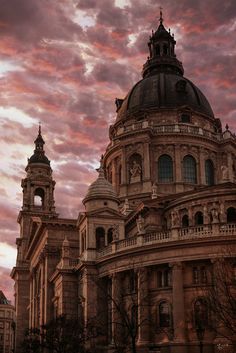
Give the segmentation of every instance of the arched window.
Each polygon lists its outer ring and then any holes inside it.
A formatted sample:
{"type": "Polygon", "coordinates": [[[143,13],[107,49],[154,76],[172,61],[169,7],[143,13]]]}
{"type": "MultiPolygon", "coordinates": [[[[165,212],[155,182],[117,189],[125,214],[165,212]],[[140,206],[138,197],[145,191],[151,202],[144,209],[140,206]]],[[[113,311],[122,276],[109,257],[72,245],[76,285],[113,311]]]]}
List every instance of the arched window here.
{"type": "Polygon", "coordinates": [[[160,53],[160,46],[158,44],[156,47],[156,55],[158,55],[159,57],[160,53]]]}
{"type": "Polygon", "coordinates": [[[185,182],[195,184],[197,181],[196,163],[195,159],[190,155],[188,155],[184,157],[183,162],[183,178],[185,182]]]}
{"type": "Polygon", "coordinates": [[[195,225],[203,225],[204,221],[203,223],[203,213],[199,211],[197,212],[196,213],[194,219],[195,217],[195,225]]]}
{"type": "Polygon", "coordinates": [[[213,162],[209,159],[205,161],[205,172],[206,184],[209,185],[214,185],[214,167],[213,162]]]}
{"type": "Polygon", "coordinates": [[[184,123],[190,123],[191,121],[190,114],[184,113],[182,114],[181,115],[181,122],[184,123]]]}
{"type": "Polygon", "coordinates": [[[169,303],[165,301],[164,301],[159,304],[158,312],[159,316],[159,326],[162,327],[171,327],[171,311],[169,303]]]}
{"type": "Polygon", "coordinates": [[[34,193],[34,205],[39,207],[43,207],[44,205],[44,190],[40,188],[37,188],[34,193]]]}
{"type": "Polygon", "coordinates": [[[202,298],[200,298],[196,300],[194,304],[194,313],[195,327],[199,327],[206,328],[209,324],[209,310],[208,305],[206,299],[202,298]]]}
{"type": "Polygon", "coordinates": [[[182,227],[189,227],[189,219],[188,215],[184,215],[182,218],[182,227]]]}
{"type": "Polygon", "coordinates": [[[227,209],[227,223],[236,223],[236,209],[233,207],[231,207],[227,209]]]}
{"type": "Polygon", "coordinates": [[[168,53],[168,47],[165,43],[163,46],[163,55],[167,55],[168,53]]]}
{"type": "Polygon", "coordinates": [[[172,182],[173,180],[173,163],[172,158],[168,155],[163,155],[159,157],[158,162],[158,181],[161,182],[172,182]]]}
{"type": "Polygon", "coordinates": [[[104,228],[100,227],[99,227],[97,228],[96,229],[96,249],[100,249],[104,247],[105,245],[105,232],[104,228]]]}
{"type": "Polygon", "coordinates": [[[113,229],[111,228],[109,228],[107,234],[107,241],[109,245],[113,240],[113,229]]]}

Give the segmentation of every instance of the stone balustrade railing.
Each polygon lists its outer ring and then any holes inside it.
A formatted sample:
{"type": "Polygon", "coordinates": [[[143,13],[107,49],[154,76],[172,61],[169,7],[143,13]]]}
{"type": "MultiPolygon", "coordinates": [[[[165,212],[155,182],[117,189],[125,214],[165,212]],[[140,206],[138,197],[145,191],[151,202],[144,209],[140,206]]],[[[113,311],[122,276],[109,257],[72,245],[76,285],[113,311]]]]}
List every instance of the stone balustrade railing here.
{"type": "Polygon", "coordinates": [[[104,248],[97,252],[97,257],[98,259],[103,257],[133,248],[143,247],[148,245],[165,243],[170,242],[177,241],[181,241],[189,239],[208,238],[219,236],[227,236],[236,235],[236,224],[230,223],[226,224],[214,223],[210,225],[201,225],[192,227],[180,228],[172,228],[171,230],[156,232],[139,234],[131,238],[123,239],[119,241],[115,241],[104,248]]]}
{"type": "Polygon", "coordinates": [[[204,129],[201,127],[196,126],[188,124],[180,123],[182,124],[157,125],[157,126],[151,124],[147,121],[142,121],[144,122],[138,122],[128,126],[122,126],[118,127],[115,133],[115,136],[119,137],[120,135],[137,130],[150,129],[152,130],[154,134],[179,133],[184,134],[182,133],[189,134],[198,135],[206,137],[213,139],[219,140],[223,138],[222,134],[218,134],[214,132],[204,129]]]}

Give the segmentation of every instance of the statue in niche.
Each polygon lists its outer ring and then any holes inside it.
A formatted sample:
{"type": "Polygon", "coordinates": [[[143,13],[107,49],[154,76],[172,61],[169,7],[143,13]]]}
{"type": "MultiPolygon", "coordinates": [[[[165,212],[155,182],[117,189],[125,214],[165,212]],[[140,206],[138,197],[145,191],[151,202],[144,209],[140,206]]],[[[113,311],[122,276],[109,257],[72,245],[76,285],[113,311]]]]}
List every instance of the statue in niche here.
{"type": "Polygon", "coordinates": [[[151,198],[153,199],[157,198],[157,185],[158,184],[154,183],[152,185],[152,193],[151,198]]]}
{"type": "Polygon", "coordinates": [[[141,168],[140,164],[138,164],[136,160],[134,160],[132,165],[130,169],[130,181],[131,183],[140,182],[141,180],[141,168]]]}
{"type": "Polygon", "coordinates": [[[179,213],[176,211],[172,211],[171,214],[171,224],[172,228],[174,227],[178,227],[179,225],[179,213]]]}
{"type": "Polygon", "coordinates": [[[145,233],[144,226],[144,219],[140,214],[136,221],[138,234],[143,234],[145,233]]]}
{"type": "Polygon", "coordinates": [[[220,202],[219,211],[220,209],[220,215],[219,213],[220,221],[221,223],[225,223],[226,221],[226,216],[224,202],[222,202],[224,201],[220,202]]]}
{"type": "Polygon", "coordinates": [[[221,168],[221,174],[222,180],[228,180],[229,176],[229,171],[227,166],[226,165],[222,165],[221,168]]]}
{"type": "Polygon", "coordinates": [[[218,214],[219,216],[218,210],[215,208],[214,207],[211,211],[212,221],[212,223],[218,223],[219,221],[218,214]]]}

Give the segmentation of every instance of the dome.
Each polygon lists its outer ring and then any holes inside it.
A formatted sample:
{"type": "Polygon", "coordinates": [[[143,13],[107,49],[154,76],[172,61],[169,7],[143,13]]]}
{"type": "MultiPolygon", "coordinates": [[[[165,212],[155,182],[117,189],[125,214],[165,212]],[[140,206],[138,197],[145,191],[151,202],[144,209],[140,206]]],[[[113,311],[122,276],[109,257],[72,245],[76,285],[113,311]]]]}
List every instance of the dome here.
{"type": "Polygon", "coordinates": [[[117,121],[123,120],[129,115],[133,116],[136,112],[143,111],[148,111],[166,109],[179,109],[182,107],[191,109],[196,112],[214,119],[214,114],[208,101],[202,92],[191,81],[184,77],[184,69],[182,63],[176,58],[175,49],[176,42],[173,35],[164,28],[162,15],[159,26],[155,33],[153,31],[148,43],[149,51],[149,55],[142,71],[143,79],[138,82],[131,90],[123,101],[119,99],[116,100],[117,108],[117,121]]]}
{"type": "Polygon", "coordinates": [[[118,201],[118,197],[111,183],[106,179],[104,175],[104,171],[102,165],[98,170],[99,174],[97,180],[93,182],[90,186],[86,195],[83,201],[84,205],[87,201],[93,200],[97,200],[97,199],[118,201]]]}
{"type": "Polygon", "coordinates": [[[171,72],[172,73],[164,72],[159,72],[143,78],[133,87],[124,100],[117,114],[117,121],[124,119],[127,114],[139,111],[165,109],[176,109],[183,107],[187,107],[197,112],[213,118],[214,114],[210,105],[207,99],[198,87],[197,87],[188,79],[178,74],[171,72]]]}

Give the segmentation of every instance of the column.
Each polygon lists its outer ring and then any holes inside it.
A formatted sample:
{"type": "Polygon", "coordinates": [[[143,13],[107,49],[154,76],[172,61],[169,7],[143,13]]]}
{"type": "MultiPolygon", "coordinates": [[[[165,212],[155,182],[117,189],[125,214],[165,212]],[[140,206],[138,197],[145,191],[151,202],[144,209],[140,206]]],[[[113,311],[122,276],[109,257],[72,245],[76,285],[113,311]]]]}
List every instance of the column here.
{"type": "Polygon", "coordinates": [[[232,156],[231,152],[229,152],[227,153],[227,157],[228,173],[228,177],[229,181],[233,182],[233,163],[232,156]]]}
{"type": "Polygon", "coordinates": [[[175,148],[175,161],[173,161],[174,163],[174,175],[176,188],[176,192],[179,192],[183,191],[183,186],[182,169],[181,152],[181,150],[179,145],[176,145],[175,148]]]}
{"type": "Polygon", "coordinates": [[[149,311],[149,301],[148,280],[148,269],[144,267],[138,270],[138,326],[139,330],[138,335],[138,344],[140,345],[144,345],[148,343],[149,341],[149,329],[150,321],[149,323],[150,318],[149,311]]]}
{"type": "Polygon", "coordinates": [[[177,262],[172,264],[172,275],[173,297],[173,318],[174,338],[175,342],[179,342],[184,343],[186,338],[186,332],[185,313],[184,300],[183,281],[182,264],[181,262],[177,262]]]}
{"type": "Polygon", "coordinates": [[[198,182],[203,185],[206,185],[205,168],[205,164],[204,149],[202,148],[200,148],[199,163],[199,170],[198,172],[199,178],[198,182]]]}

